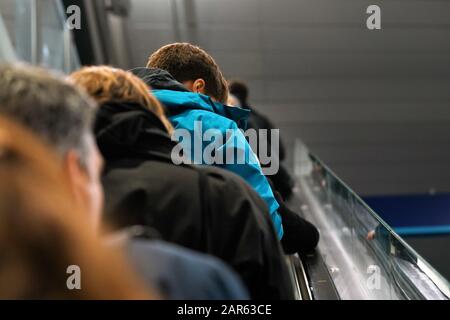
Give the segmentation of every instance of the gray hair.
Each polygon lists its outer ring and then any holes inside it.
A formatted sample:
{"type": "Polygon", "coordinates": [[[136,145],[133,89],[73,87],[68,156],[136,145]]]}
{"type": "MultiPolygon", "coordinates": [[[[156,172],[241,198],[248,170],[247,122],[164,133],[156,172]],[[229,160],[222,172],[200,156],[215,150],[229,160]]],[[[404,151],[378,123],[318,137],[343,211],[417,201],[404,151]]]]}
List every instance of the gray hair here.
{"type": "Polygon", "coordinates": [[[82,91],[69,83],[61,76],[40,68],[22,64],[0,66],[0,114],[8,117],[24,125],[53,147],[62,156],[72,149],[76,149],[80,154],[81,160],[85,163],[87,155],[87,138],[92,136],[92,128],[96,106],[94,102],[82,91]]]}

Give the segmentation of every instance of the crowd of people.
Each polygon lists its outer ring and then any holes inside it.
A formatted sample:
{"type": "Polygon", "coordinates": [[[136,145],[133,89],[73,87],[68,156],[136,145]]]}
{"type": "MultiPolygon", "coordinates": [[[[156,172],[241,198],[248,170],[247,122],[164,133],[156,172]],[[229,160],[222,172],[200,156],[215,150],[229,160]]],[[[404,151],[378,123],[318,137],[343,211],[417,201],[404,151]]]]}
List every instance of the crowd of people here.
{"type": "MultiPolygon", "coordinates": [[[[303,255],[313,251],[319,240],[318,230],[285,204],[292,193],[293,183],[288,171],[281,164],[276,175],[265,176],[255,151],[240,129],[270,130],[275,128],[271,121],[249,105],[247,85],[239,81],[227,82],[215,60],[201,48],[187,43],[174,43],[163,47],[150,55],[146,66],[127,71],[107,66],[86,66],[67,76],[25,64],[9,64],[0,67],[0,249],[0,298],[151,299],[294,299],[294,291],[284,256],[291,254],[303,255]],[[173,139],[180,130],[196,136],[199,122],[204,130],[216,130],[222,138],[214,152],[246,154],[244,161],[239,163],[224,161],[212,164],[206,161],[174,161],[174,151],[179,143],[186,147],[178,160],[192,157],[195,146],[206,152],[208,145],[173,139]],[[68,286],[70,265],[80,271],[79,287],[68,286]]],[[[287,153],[282,144],[276,159],[281,162],[287,153]]]]}

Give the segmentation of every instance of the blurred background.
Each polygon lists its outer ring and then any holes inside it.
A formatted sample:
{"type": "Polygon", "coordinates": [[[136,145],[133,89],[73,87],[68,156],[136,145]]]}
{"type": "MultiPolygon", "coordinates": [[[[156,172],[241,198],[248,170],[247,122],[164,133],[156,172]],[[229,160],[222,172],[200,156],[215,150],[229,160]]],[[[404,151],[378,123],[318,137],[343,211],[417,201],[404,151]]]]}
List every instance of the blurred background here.
{"type": "MultiPolygon", "coordinates": [[[[288,166],[292,168],[295,142],[301,140],[393,226],[404,229],[404,234],[420,253],[431,247],[447,246],[450,230],[450,46],[450,0],[376,0],[381,9],[381,30],[367,30],[366,25],[366,8],[375,1],[355,0],[125,0],[68,1],[50,0],[0,0],[0,56],[4,61],[19,59],[69,72],[84,64],[110,64],[127,69],[145,65],[149,55],[162,45],[177,41],[185,41],[200,45],[214,56],[227,78],[238,78],[248,82],[251,105],[263,112],[281,129],[281,135],[288,148],[288,166]],[[65,24],[66,11],[73,3],[81,9],[81,29],[70,31],[65,24]]],[[[430,260],[450,259],[442,256],[442,250],[425,253],[430,260]]]]}

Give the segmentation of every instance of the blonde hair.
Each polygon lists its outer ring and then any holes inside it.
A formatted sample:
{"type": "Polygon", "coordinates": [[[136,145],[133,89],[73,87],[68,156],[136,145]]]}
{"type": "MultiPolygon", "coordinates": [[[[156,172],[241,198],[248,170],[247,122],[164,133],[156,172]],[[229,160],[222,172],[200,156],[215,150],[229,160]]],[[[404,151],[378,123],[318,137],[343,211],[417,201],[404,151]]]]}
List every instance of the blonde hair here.
{"type": "Polygon", "coordinates": [[[85,67],[71,74],[70,79],[77,85],[85,89],[90,96],[100,104],[113,101],[120,102],[132,102],[137,103],[145,107],[155,114],[162,122],[168,133],[171,134],[173,130],[173,127],[167,118],[163,107],[157,99],[151,94],[150,89],[143,81],[130,72],[108,66],[92,66],[85,67]]]}
{"type": "Polygon", "coordinates": [[[101,240],[99,235],[94,231],[87,215],[81,210],[70,191],[69,185],[57,156],[41,142],[20,126],[4,118],[0,118],[0,250],[2,257],[0,261],[0,299],[147,299],[156,297],[142,286],[120,251],[115,247],[107,247],[101,240]],[[69,276],[66,272],[69,265],[78,265],[81,270],[81,290],[69,290],[66,283],[69,276]]]}

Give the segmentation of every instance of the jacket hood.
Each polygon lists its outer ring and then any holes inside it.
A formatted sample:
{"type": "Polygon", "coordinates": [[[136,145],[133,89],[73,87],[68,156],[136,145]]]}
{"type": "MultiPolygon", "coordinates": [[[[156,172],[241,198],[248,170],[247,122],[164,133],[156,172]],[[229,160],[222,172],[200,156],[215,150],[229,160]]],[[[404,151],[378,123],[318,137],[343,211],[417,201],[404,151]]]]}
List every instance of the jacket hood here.
{"type": "Polygon", "coordinates": [[[189,110],[202,110],[212,112],[234,121],[244,127],[246,126],[246,121],[251,111],[235,107],[231,107],[214,101],[208,96],[188,91],[181,83],[176,80],[167,71],[159,69],[141,68],[135,68],[130,71],[139,77],[148,85],[153,89],[153,92],[160,102],[164,104],[167,110],[169,116],[173,116],[189,110]]]}
{"type": "Polygon", "coordinates": [[[138,104],[132,103],[106,102],[100,107],[95,120],[94,130],[98,146],[102,154],[106,159],[136,156],[144,156],[154,152],[163,155],[169,155],[174,145],[159,118],[150,111],[138,104]]]}
{"type": "Polygon", "coordinates": [[[161,89],[171,90],[185,92],[189,92],[182,83],[178,82],[170,73],[164,70],[155,68],[150,68],[141,67],[135,68],[130,70],[130,72],[142,79],[144,82],[154,90],[161,89]]]}

